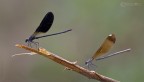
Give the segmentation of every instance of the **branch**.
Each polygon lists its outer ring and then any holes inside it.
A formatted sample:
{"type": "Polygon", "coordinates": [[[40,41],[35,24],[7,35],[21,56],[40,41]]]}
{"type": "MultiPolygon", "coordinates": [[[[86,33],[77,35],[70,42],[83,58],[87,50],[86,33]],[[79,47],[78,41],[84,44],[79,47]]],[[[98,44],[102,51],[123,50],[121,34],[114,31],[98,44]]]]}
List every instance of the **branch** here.
{"type": "Polygon", "coordinates": [[[39,50],[38,50],[31,48],[28,47],[23,45],[17,44],[16,45],[17,47],[22,48],[28,50],[32,52],[34,52],[38,54],[46,57],[64,66],[69,70],[71,70],[81,74],[89,78],[90,79],[95,79],[101,82],[121,82],[116,80],[115,80],[111,78],[107,77],[97,73],[98,72],[93,71],[89,71],[89,70],[82,67],[78,65],[76,65],[76,62],[71,62],[63,58],[48,51],[43,48],[39,48],[39,50]]]}

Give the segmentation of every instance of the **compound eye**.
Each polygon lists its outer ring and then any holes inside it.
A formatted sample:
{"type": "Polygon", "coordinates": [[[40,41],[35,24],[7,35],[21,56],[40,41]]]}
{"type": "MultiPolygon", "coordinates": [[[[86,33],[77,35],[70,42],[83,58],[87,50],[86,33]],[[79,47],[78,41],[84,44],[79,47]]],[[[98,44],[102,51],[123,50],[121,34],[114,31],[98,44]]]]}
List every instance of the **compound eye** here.
{"type": "Polygon", "coordinates": [[[86,65],[89,63],[86,61],[85,64],[86,65]]]}
{"type": "Polygon", "coordinates": [[[26,39],[25,41],[27,44],[28,40],[28,39],[26,39]]]}

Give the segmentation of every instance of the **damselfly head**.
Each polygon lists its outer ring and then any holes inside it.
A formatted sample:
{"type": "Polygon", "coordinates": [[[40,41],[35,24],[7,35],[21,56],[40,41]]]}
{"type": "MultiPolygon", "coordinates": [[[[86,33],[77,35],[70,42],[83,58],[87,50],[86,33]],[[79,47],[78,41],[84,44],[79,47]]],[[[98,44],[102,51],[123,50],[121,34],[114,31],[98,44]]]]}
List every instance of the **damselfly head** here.
{"type": "Polygon", "coordinates": [[[32,35],[24,41],[27,43],[27,42],[31,42],[35,39],[35,35],[32,35]]]}

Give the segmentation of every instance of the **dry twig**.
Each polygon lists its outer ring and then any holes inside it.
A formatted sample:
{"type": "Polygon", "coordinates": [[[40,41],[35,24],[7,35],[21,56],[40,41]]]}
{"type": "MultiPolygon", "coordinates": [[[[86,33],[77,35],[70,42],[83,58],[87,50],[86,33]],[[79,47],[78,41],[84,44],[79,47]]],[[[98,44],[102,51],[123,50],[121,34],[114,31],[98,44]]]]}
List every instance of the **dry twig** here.
{"type": "Polygon", "coordinates": [[[48,51],[43,48],[39,48],[39,50],[38,50],[31,48],[28,47],[23,45],[17,44],[16,45],[17,47],[25,49],[38,54],[46,57],[62,65],[66,67],[66,69],[69,69],[76,72],[81,74],[89,78],[90,79],[95,79],[101,82],[121,82],[116,80],[115,80],[111,78],[107,77],[97,73],[98,72],[93,71],[89,71],[89,70],[82,67],[78,65],[76,65],[76,62],[71,62],[63,58],[48,51]]]}

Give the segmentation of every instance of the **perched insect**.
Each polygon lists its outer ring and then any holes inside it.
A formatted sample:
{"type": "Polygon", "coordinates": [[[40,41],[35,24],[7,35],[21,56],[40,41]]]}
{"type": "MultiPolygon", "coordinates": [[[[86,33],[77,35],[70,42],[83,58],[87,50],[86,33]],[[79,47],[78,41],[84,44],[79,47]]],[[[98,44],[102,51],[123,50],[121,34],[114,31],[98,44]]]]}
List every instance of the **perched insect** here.
{"type": "Polygon", "coordinates": [[[114,34],[111,34],[104,41],[98,50],[95,52],[95,54],[92,56],[93,57],[88,60],[85,63],[85,65],[89,67],[89,65],[94,65],[92,62],[93,60],[101,60],[101,59],[104,59],[119,54],[119,53],[122,53],[131,50],[130,48],[129,49],[126,49],[109,55],[104,57],[98,58],[99,57],[105,54],[105,53],[107,53],[112,47],[115,44],[116,41],[116,38],[114,34]],[[98,59],[97,58],[98,58],[98,59]]]}
{"type": "Polygon", "coordinates": [[[38,39],[44,37],[46,37],[60,34],[68,32],[72,30],[72,29],[67,30],[65,31],[52,34],[41,36],[36,36],[41,33],[45,33],[49,30],[53,23],[54,17],[53,13],[52,12],[48,12],[43,19],[38,27],[35,31],[29,38],[24,41],[29,44],[27,45],[31,47],[33,47],[31,45],[32,43],[36,45],[37,49],[39,45],[39,43],[38,42],[34,42],[33,40],[38,39]]]}

